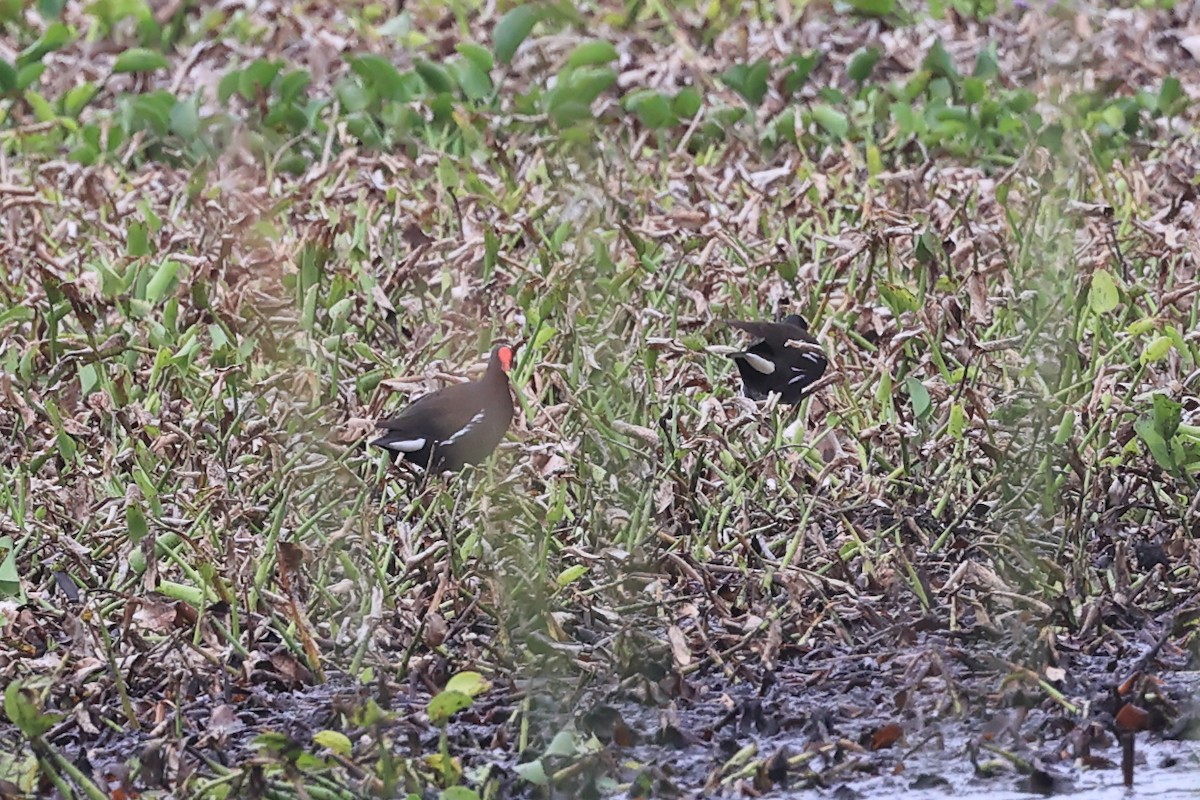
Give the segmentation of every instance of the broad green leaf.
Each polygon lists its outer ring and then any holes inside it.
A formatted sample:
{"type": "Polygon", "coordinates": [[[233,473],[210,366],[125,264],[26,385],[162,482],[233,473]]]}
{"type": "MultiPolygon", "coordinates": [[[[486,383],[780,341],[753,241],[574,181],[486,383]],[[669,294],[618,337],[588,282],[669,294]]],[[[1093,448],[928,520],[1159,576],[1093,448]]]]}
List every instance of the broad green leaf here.
{"type": "Polygon", "coordinates": [[[677,121],[672,111],[670,102],[659,92],[649,89],[632,92],[623,100],[623,104],[626,109],[636,114],[643,125],[653,129],[668,127],[677,121]]]}
{"type": "Polygon", "coordinates": [[[966,429],[967,421],[965,411],[961,403],[955,402],[951,406],[948,424],[948,432],[954,439],[961,439],[966,429]]]}
{"type": "Polygon", "coordinates": [[[545,786],[549,784],[549,779],[541,759],[528,762],[517,764],[513,767],[514,771],[522,778],[527,781],[536,785],[545,786]]]}
{"type": "Polygon", "coordinates": [[[139,502],[134,501],[129,504],[126,510],[128,534],[131,543],[136,544],[142,541],[148,534],[148,527],[145,515],[139,502]]]}
{"type": "Polygon", "coordinates": [[[929,414],[932,406],[931,398],[926,388],[921,381],[914,376],[910,376],[906,381],[906,389],[912,401],[914,414],[917,419],[923,419],[929,414]]]}
{"type": "Polygon", "coordinates": [[[703,102],[701,95],[694,87],[686,87],[678,92],[672,102],[672,110],[677,116],[690,119],[696,115],[701,109],[703,102]]]}
{"type": "Polygon", "coordinates": [[[882,55],[882,51],[875,47],[864,47],[855,52],[847,66],[847,76],[856,83],[862,84],[869,78],[872,71],[882,55]]]}
{"type": "Polygon", "coordinates": [[[781,86],[782,92],[788,96],[794,95],[805,85],[812,71],[820,60],[820,53],[816,51],[812,51],[803,55],[795,55],[790,57],[783,62],[783,66],[793,68],[784,77],[781,86]]]}
{"type": "Polygon", "coordinates": [[[17,88],[17,70],[13,65],[3,59],[0,59],[0,93],[7,93],[13,91],[17,88]]]}
{"type": "Polygon", "coordinates": [[[340,732],[331,730],[323,730],[313,734],[313,739],[314,743],[321,747],[325,748],[343,757],[349,757],[352,753],[353,748],[351,740],[344,734],[340,732]]]}
{"type": "Polygon", "coordinates": [[[588,572],[588,567],[581,564],[575,564],[563,570],[556,578],[556,582],[559,587],[565,587],[583,577],[588,572]]]}
{"type": "Polygon", "coordinates": [[[759,106],[765,97],[768,87],[768,80],[770,72],[770,63],[765,59],[759,59],[750,64],[737,64],[725,70],[720,77],[723,82],[737,93],[752,106],[759,106]]]}
{"type": "Polygon", "coordinates": [[[1156,429],[1164,439],[1170,439],[1175,436],[1182,421],[1182,404],[1173,400],[1163,393],[1156,393],[1153,397],[1153,412],[1156,429]]]}
{"type": "Polygon", "coordinates": [[[60,48],[73,38],[71,30],[64,24],[56,21],[49,25],[44,33],[33,43],[18,55],[17,62],[18,67],[41,61],[45,55],[60,48]]]}
{"type": "Polygon", "coordinates": [[[1141,363],[1145,364],[1159,361],[1167,357],[1170,352],[1173,345],[1171,337],[1165,335],[1161,335],[1156,337],[1146,345],[1140,357],[1141,363]]]}
{"type": "Polygon", "coordinates": [[[618,53],[616,49],[610,42],[603,40],[594,40],[577,45],[567,58],[566,65],[572,68],[587,66],[594,66],[607,64],[618,59],[618,53]]]}
{"type": "Polygon", "coordinates": [[[0,538],[0,596],[13,596],[19,594],[20,584],[20,579],[15,560],[15,544],[11,537],[5,536],[0,538]]]}
{"type": "Polygon", "coordinates": [[[1098,314],[1105,314],[1114,310],[1119,302],[1119,293],[1113,275],[1107,270],[1100,269],[1093,272],[1088,298],[1091,309],[1098,314]]]}
{"type": "Polygon", "coordinates": [[[853,9],[862,14],[868,16],[880,17],[892,14],[895,8],[895,0],[848,0],[849,4],[853,9]]]}
{"type": "Polygon", "coordinates": [[[935,77],[944,78],[954,84],[959,83],[960,75],[954,65],[952,58],[946,50],[940,38],[937,38],[924,59],[923,67],[935,77]]]}
{"type": "Polygon", "coordinates": [[[1163,470],[1173,471],[1177,468],[1172,451],[1166,440],[1157,429],[1153,418],[1148,415],[1143,415],[1134,423],[1134,430],[1150,451],[1153,458],[1163,470]]]}
{"type": "Polygon", "coordinates": [[[490,73],[494,66],[494,61],[492,55],[485,47],[473,42],[461,42],[455,46],[456,51],[473,64],[483,73],[490,73]]]}
{"type": "Polygon", "coordinates": [[[147,284],[144,299],[151,304],[156,304],[169,292],[178,271],[181,267],[181,263],[171,260],[164,260],[147,284]]]}
{"type": "Polygon", "coordinates": [[[455,83],[445,68],[440,65],[425,59],[418,59],[413,63],[414,70],[430,89],[436,93],[448,93],[454,91],[455,83]]]}
{"type": "Polygon", "coordinates": [[[812,107],[811,111],[812,117],[826,132],[839,139],[843,139],[849,134],[849,121],[845,114],[828,105],[820,104],[812,107]]]}
{"type": "Polygon", "coordinates": [[[369,53],[348,56],[346,60],[353,71],[357,74],[383,99],[401,101],[407,100],[404,78],[392,63],[384,57],[369,53]]]}
{"type": "Polygon", "coordinates": [[[114,74],[151,72],[160,69],[168,68],[169,64],[164,54],[158,51],[139,47],[124,51],[117,57],[112,70],[114,74]]]}
{"type": "Polygon", "coordinates": [[[446,685],[445,691],[459,692],[472,698],[477,696],[490,688],[491,684],[482,674],[474,671],[464,671],[452,676],[446,685]]]}
{"type": "Polygon", "coordinates": [[[427,712],[432,722],[437,725],[444,725],[456,713],[472,705],[472,698],[468,695],[458,691],[447,691],[441,692],[430,700],[427,708],[427,712]]]}
{"type": "Polygon", "coordinates": [[[442,791],[440,795],[440,800],[480,800],[479,794],[474,790],[468,787],[459,785],[450,787],[442,791]]]}
{"type": "Polygon", "coordinates": [[[535,6],[526,4],[515,7],[505,14],[497,23],[493,31],[493,46],[496,57],[502,63],[509,64],[522,42],[529,36],[541,15],[535,6]]]}

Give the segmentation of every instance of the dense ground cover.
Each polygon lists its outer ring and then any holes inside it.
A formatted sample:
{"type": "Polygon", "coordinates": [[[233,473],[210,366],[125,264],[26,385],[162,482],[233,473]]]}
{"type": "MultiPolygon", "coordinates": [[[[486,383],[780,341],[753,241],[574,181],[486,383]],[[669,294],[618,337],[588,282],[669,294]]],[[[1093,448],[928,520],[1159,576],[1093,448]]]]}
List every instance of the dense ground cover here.
{"type": "Polygon", "coordinates": [[[1141,784],[1186,787],[1199,768],[1194,750],[1200,443],[1195,101],[1200,93],[1200,7],[1075,8],[1057,5],[818,3],[363,4],[0,1],[0,680],[5,686],[0,795],[262,797],[782,794],[806,787],[941,793],[1118,785],[1123,742],[1141,784]],[[471,369],[496,339],[519,342],[514,430],[488,466],[417,490],[360,446],[377,416],[471,369]],[[833,362],[814,395],[795,411],[741,399],[732,364],[704,348],[739,341],[720,317],[770,317],[803,312],[833,362]]]}

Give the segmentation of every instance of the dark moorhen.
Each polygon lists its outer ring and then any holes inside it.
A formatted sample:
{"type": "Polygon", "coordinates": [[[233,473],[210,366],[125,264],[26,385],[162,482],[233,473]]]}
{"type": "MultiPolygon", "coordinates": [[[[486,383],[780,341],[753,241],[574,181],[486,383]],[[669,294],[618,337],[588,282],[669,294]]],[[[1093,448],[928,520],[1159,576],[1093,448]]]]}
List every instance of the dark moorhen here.
{"type": "Polygon", "coordinates": [[[729,354],[737,364],[743,383],[744,395],[755,400],[763,400],[772,392],[779,393],[781,404],[796,404],[802,399],[804,391],[824,374],[828,363],[816,340],[808,331],[808,324],[801,315],[792,314],[777,322],[723,320],[722,322],[758,338],[745,350],[729,354]],[[790,341],[798,341],[811,346],[799,347],[786,345],[790,341]]]}
{"type": "Polygon", "coordinates": [[[465,464],[475,464],[484,460],[494,451],[510,425],[514,410],[508,375],[512,366],[513,348],[501,344],[493,349],[484,375],[479,381],[452,385],[420,397],[395,417],[379,421],[378,426],[386,432],[372,440],[371,444],[391,451],[396,457],[427,469],[431,466],[436,471],[457,471],[465,464]]]}

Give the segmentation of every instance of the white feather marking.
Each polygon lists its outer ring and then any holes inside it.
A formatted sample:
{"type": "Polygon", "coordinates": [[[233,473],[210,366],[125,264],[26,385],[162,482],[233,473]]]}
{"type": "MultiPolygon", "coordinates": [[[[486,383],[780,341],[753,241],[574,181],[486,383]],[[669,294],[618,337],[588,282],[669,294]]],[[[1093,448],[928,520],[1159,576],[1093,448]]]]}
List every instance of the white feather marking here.
{"type": "Polygon", "coordinates": [[[427,439],[422,437],[414,439],[384,442],[380,438],[371,443],[387,449],[403,453],[410,453],[419,451],[425,446],[427,439]]]}
{"type": "Polygon", "coordinates": [[[445,447],[454,444],[456,441],[469,434],[473,427],[483,420],[486,412],[484,410],[480,410],[460,429],[444,440],[440,446],[445,447]]]}
{"type": "Polygon", "coordinates": [[[775,363],[769,360],[755,354],[746,352],[742,356],[746,362],[755,370],[763,374],[770,375],[775,371],[776,367],[775,363]]]}

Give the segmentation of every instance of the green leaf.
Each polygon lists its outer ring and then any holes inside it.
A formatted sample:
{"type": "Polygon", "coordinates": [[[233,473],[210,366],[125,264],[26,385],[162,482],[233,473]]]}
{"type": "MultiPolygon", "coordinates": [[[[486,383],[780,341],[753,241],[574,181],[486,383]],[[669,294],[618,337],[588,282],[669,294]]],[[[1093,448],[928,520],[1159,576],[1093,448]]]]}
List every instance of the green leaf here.
{"type": "Polygon", "coordinates": [[[1165,335],[1161,335],[1156,337],[1146,345],[1140,357],[1140,362],[1146,364],[1162,360],[1169,354],[1173,345],[1171,337],[1165,335]]]}
{"type": "Polygon", "coordinates": [[[967,421],[965,412],[961,403],[956,402],[951,405],[949,420],[947,428],[949,433],[953,438],[958,439],[962,438],[967,426],[967,421]]]}
{"type": "Polygon", "coordinates": [[[914,414],[917,419],[923,419],[930,413],[932,406],[931,398],[926,388],[921,381],[914,376],[910,376],[906,381],[906,389],[912,402],[914,414]]]}
{"type": "Polygon", "coordinates": [[[96,95],[99,91],[99,86],[92,82],[85,82],[71,88],[62,96],[61,107],[64,114],[73,118],[77,117],[83,109],[96,95]]]}
{"type": "Polygon", "coordinates": [[[488,73],[480,69],[475,62],[463,57],[449,66],[454,75],[458,84],[467,98],[473,100],[481,100],[490,96],[493,90],[493,85],[488,73]]]}
{"type": "Polygon", "coordinates": [[[1173,400],[1163,393],[1156,393],[1153,397],[1153,408],[1154,420],[1156,429],[1164,439],[1170,440],[1176,435],[1182,420],[1182,404],[1173,400]]]}
{"type": "Polygon", "coordinates": [[[522,42],[529,36],[540,17],[540,11],[533,5],[520,5],[507,12],[497,23],[493,31],[493,47],[497,59],[504,64],[509,64],[522,42]]]}
{"type": "Polygon", "coordinates": [[[1134,429],[1139,437],[1150,451],[1152,456],[1159,466],[1165,470],[1173,472],[1177,467],[1172,450],[1163,436],[1157,429],[1153,418],[1148,415],[1143,415],[1134,423],[1134,429]]]}
{"type": "Polygon", "coordinates": [[[642,124],[653,129],[668,127],[672,125],[677,121],[667,98],[657,91],[649,89],[643,89],[627,95],[623,102],[623,106],[637,115],[642,124]]]}
{"type": "Polygon", "coordinates": [[[33,43],[18,55],[17,62],[18,67],[38,62],[47,54],[59,49],[73,38],[73,34],[67,26],[60,22],[55,22],[48,26],[45,32],[33,43]]]}
{"type": "Polygon", "coordinates": [[[686,87],[678,92],[672,102],[672,109],[675,114],[680,117],[689,119],[694,117],[701,109],[703,102],[700,94],[694,87],[686,87]]]}
{"type": "Polygon", "coordinates": [[[150,72],[160,69],[168,68],[169,64],[164,54],[158,51],[139,47],[127,50],[121,53],[117,58],[112,69],[113,74],[150,72]]]}
{"type": "Polygon", "coordinates": [[[14,596],[18,594],[20,589],[20,579],[15,560],[15,544],[11,537],[5,536],[0,538],[0,552],[3,556],[0,560],[0,596],[14,596]]]}
{"type": "Polygon", "coordinates": [[[1088,299],[1089,305],[1095,314],[1105,314],[1114,310],[1119,302],[1119,293],[1112,273],[1102,269],[1094,272],[1092,276],[1088,299]]]}
{"type": "Polygon", "coordinates": [[[465,671],[455,674],[446,684],[445,691],[459,692],[473,698],[490,688],[491,684],[482,674],[474,671],[465,671]]]}
{"type": "Polygon", "coordinates": [[[547,786],[550,782],[541,759],[537,759],[533,761],[517,764],[513,767],[514,771],[523,779],[538,786],[547,786]]]}
{"type": "Polygon", "coordinates": [[[177,273],[182,266],[178,261],[167,260],[161,263],[158,268],[147,284],[144,299],[151,304],[156,304],[165,296],[172,286],[177,273]]]}
{"type": "Polygon", "coordinates": [[[737,64],[725,70],[720,77],[723,82],[737,93],[752,106],[759,106],[764,99],[768,88],[768,79],[770,72],[770,63],[765,59],[759,59],[750,64],[737,64]]]}
{"type": "Polygon", "coordinates": [[[4,710],[7,717],[20,731],[28,739],[42,736],[56,724],[62,715],[41,713],[34,703],[36,695],[30,690],[26,690],[20,681],[12,680],[5,689],[4,710]]]}
{"type": "Polygon", "coordinates": [[[847,76],[856,83],[861,84],[867,80],[882,55],[882,51],[874,46],[861,48],[852,56],[847,66],[847,76]]]}
{"type": "Polygon", "coordinates": [[[920,308],[921,304],[919,299],[910,289],[903,285],[882,281],[877,283],[877,288],[885,302],[894,313],[899,315],[907,311],[914,311],[920,308]]]}
{"type": "Polygon", "coordinates": [[[597,66],[607,64],[618,59],[619,55],[614,45],[604,40],[593,40],[576,46],[567,59],[566,66],[573,68],[587,66],[597,66]]]}
{"type": "Polygon", "coordinates": [[[139,502],[131,502],[126,509],[128,534],[130,543],[136,544],[145,539],[149,532],[145,515],[139,502]]]}
{"type": "Polygon", "coordinates": [[[170,130],[176,135],[184,139],[190,140],[196,137],[200,129],[200,121],[198,109],[193,102],[185,100],[176,103],[170,113],[169,122],[170,130]]]}
{"type": "Polygon", "coordinates": [[[450,787],[442,791],[440,795],[440,800],[480,800],[479,794],[474,790],[468,787],[459,785],[450,787]]]}
{"type": "Polygon", "coordinates": [[[375,54],[365,53],[348,56],[346,60],[352,70],[362,78],[368,87],[374,90],[380,98],[388,100],[407,101],[404,78],[392,63],[384,57],[375,54]]]}
{"type": "Polygon", "coordinates": [[[820,59],[820,53],[816,51],[811,51],[804,55],[794,55],[783,61],[783,66],[793,68],[784,75],[780,90],[787,96],[795,95],[807,82],[808,78],[820,59]]]}
{"type": "Polygon", "coordinates": [[[930,48],[923,62],[923,68],[927,70],[935,77],[942,77],[955,84],[960,81],[960,75],[954,65],[952,58],[946,50],[939,37],[930,48]]]}
{"type": "Polygon", "coordinates": [[[473,42],[461,42],[456,45],[456,51],[483,73],[490,73],[494,66],[494,61],[492,55],[485,47],[473,42]]]}
{"type": "Polygon", "coordinates": [[[859,13],[867,16],[880,17],[889,15],[893,13],[895,5],[895,0],[848,0],[850,6],[859,13]]]}
{"type": "Polygon", "coordinates": [[[845,139],[849,132],[849,121],[846,115],[828,105],[820,104],[812,107],[811,114],[814,121],[829,134],[839,139],[845,139]]]}
{"type": "Polygon", "coordinates": [[[345,757],[349,757],[352,753],[353,748],[351,740],[344,734],[340,732],[331,730],[323,730],[313,734],[313,739],[314,743],[321,747],[325,748],[338,755],[345,757]]]}
{"type": "Polygon", "coordinates": [[[564,587],[578,580],[588,572],[588,567],[581,564],[576,564],[563,570],[556,578],[556,582],[559,587],[564,587]]]}
{"type": "Polygon", "coordinates": [[[1059,446],[1063,445],[1071,439],[1074,433],[1076,418],[1074,410],[1068,407],[1064,411],[1054,438],[1054,444],[1059,446]]]}
{"type": "Polygon", "coordinates": [[[425,59],[417,59],[413,66],[416,73],[434,93],[449,93],[454,91],[455,82],[445,68],[440,65],[425,59]]]}
{"type": "Polygon", "coordinates": [[[17,88],[17,71],[15,67],[7,61],[0,59],[0,93],[7,93],[13,91],[17,88]]]}
{"type": "Polygon", "coordinates": [[[239,75],[238,84],[238,92],[246,101],[253,101],[261,94],[268,90],[283,66],[282,62],[265,59],[257,59],[242,70],[239,75]]]}
{"type": "Polygon", "coordinates": [[[1164,114],[1173,114],[1183,105],[1186,98],[1180,81],[1175,76],[1167,76],[1163,81],[1157,100],[1157,110],[1164,114]]]}
{"type": "Polygon", "coordinates": [[[472,705],[472,698],[468,695],[461,692],[448,690],[441,692],[430,700],[427,708],[427,712],[432,722],[437,725],[443,725],[456,713],[472,705]]]}

